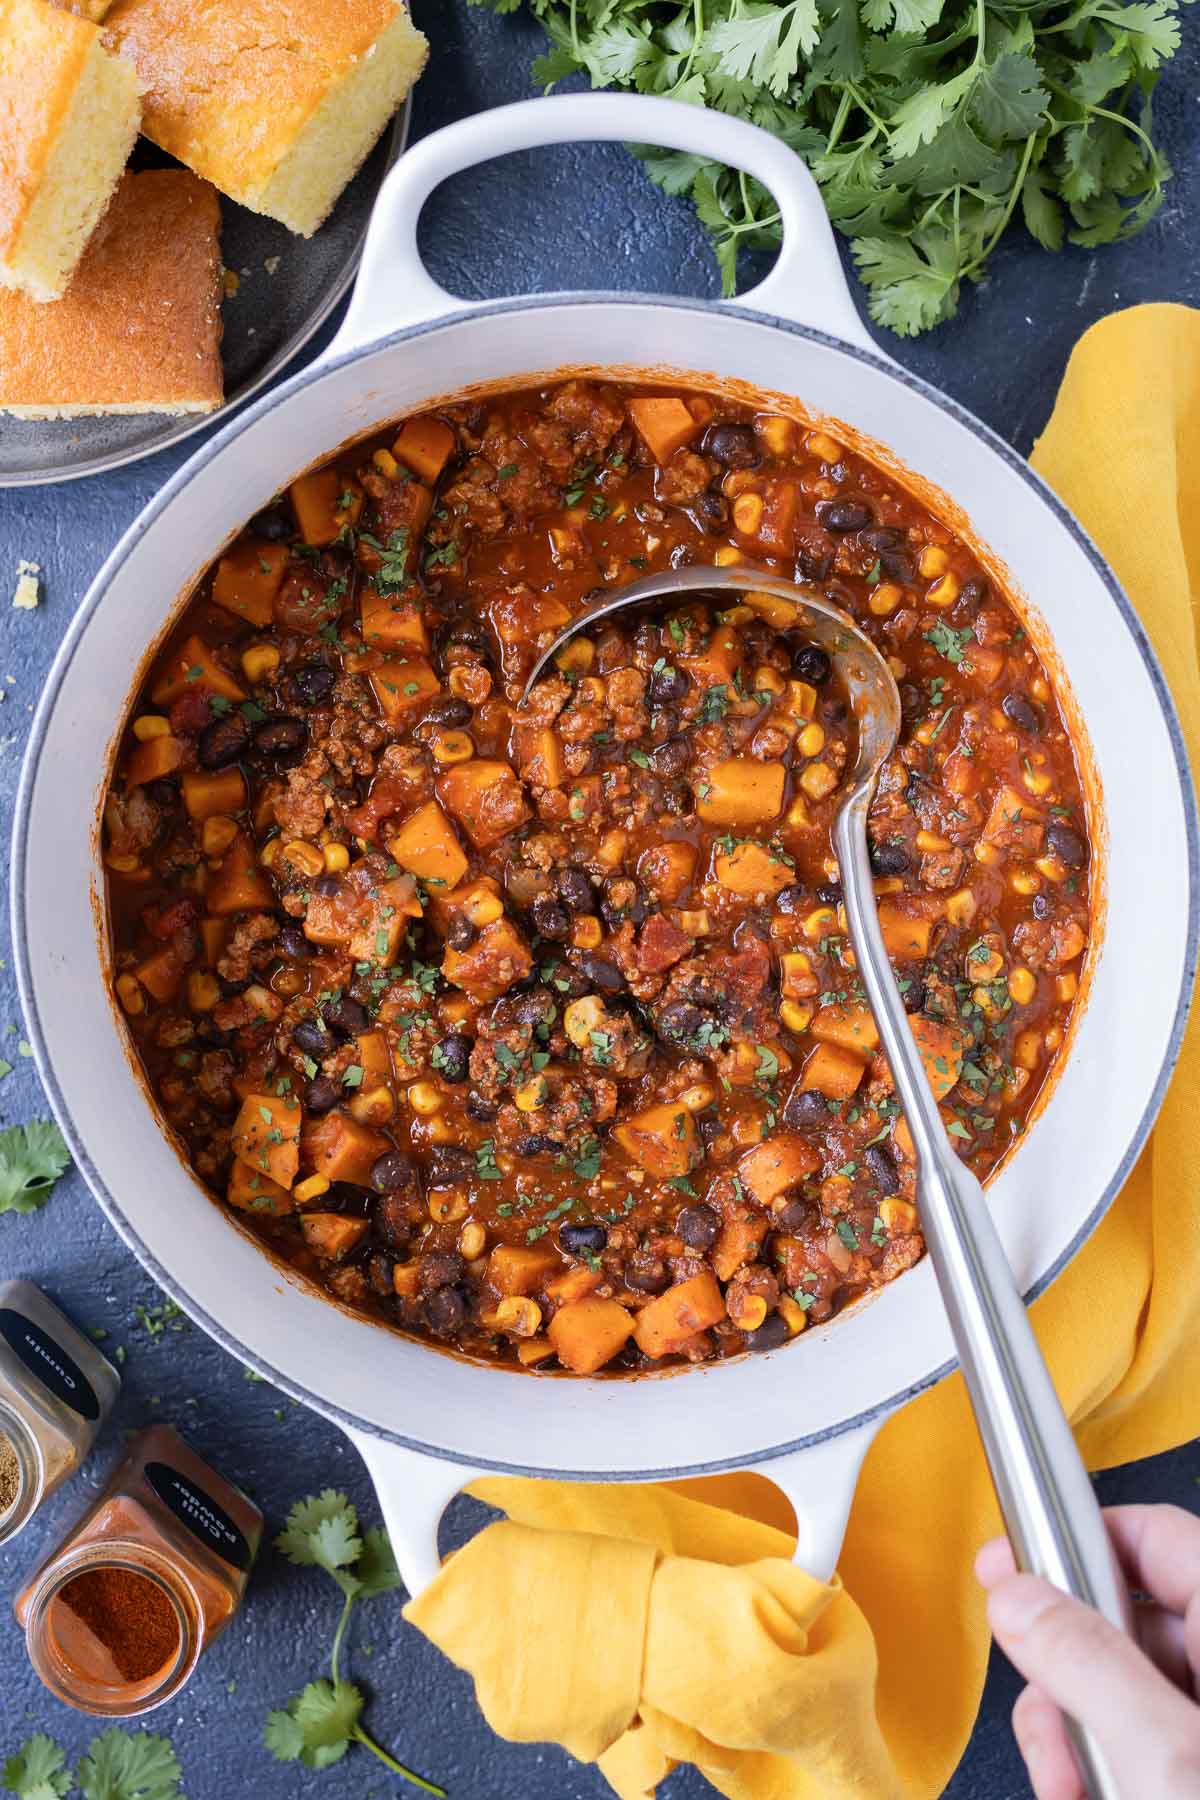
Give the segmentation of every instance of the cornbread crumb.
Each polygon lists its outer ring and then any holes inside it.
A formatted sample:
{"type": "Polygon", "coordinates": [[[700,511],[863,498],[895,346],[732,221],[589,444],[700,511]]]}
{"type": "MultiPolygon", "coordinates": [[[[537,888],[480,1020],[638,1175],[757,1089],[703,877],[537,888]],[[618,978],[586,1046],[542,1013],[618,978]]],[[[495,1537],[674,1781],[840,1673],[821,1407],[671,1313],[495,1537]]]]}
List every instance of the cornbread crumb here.
{"type": "Polygon", "coordinates": [[[143,130],[151,140],[247,208],[277,219],[305,238],[316,232],[424,67],[429,45],[396,0],[225,0],[116,0],[106,19],[105,42],[131,59],[147,89],[143,130]]]}
{"type": "Polygon", "coordinates": [[[40,565],[20,558],[17,565],[17,582],[12,598],[12,607],[22,610],[35,610],[40,603],[40,565]]]}
{"type": "Polygon", "coordinates": [[[274,276],[278,269],[282,260],[279,255],[274,255],[264,260],[263,267],[268,276],[274,276]]]}

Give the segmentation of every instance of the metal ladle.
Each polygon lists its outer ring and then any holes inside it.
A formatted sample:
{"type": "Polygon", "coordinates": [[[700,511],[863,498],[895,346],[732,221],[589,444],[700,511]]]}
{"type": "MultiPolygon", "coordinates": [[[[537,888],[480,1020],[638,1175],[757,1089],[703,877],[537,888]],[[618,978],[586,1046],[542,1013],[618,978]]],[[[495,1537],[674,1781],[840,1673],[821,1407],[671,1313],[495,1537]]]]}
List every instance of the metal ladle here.
{"type": "MultiPolygon", "coordinates": [[[[564,644],[598,620],[657,601],[669,605],[700,595],[728,596],[730,605],[755,592],[795,607],[795,627],[828,654],[849,698],[858,728],[858,760],[848,775],[833,834],[848,924],[859,970],[917,1152],[919,1214],[1017,1566],[1036,1574],[1095,1609],[1124,1632],[1132,1631],[1130,1601],[1090,1482],[1037,1343],[978,1179],[961,1161],[951,1144],[905,1013],[880,930],[868,850],[867,819],[879,772],[897,743],[902,711],[896,683],[883,657],[853,621],[824,598],[797,584],[746,568],[692,566],[639,580],[607,596],[572,620],[537,661],[528,679],[523,699],[564,644]]],[[[1083,1777],[1094,1800],[1123,1800],[1100,1749],[1080,1726],[1067,1720],[1083,1777]]]]}

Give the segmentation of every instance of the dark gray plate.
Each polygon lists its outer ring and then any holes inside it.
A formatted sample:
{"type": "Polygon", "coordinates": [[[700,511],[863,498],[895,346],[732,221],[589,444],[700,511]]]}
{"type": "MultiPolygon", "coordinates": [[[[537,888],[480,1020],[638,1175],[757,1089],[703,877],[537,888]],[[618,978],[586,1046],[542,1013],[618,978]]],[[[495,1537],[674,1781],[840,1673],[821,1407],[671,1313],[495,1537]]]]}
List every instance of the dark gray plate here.
{"type": "MultiPolygon", "coordinates": [[[[224,299],[222,352],[227,400],[218,413],[107,415],[59,421],[22,421],[0,413],[0,487],[35,485],[78,478],[129,463],[185,439],[255,394],[308,342],[349,287],[357,266],[370,214],[382,180],[408,142],[411,96],[318,232],[307,240],[221,196],[223,264],[239,276],[238,290],[224,299]]],[[[171,160],[140,138],[130,166],[141,168],[168,165],[171,160]]]]}

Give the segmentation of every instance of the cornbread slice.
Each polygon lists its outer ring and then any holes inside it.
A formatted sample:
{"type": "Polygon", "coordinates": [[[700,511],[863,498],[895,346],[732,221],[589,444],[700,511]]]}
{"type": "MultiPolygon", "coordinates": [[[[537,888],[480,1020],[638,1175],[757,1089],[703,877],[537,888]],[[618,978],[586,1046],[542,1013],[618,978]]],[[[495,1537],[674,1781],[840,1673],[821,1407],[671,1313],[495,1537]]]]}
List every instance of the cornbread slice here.
{"type": "Polygon", "coordinates": [[[57,299],[64,291],[103,210],[110,201],[138,131],[140,83],[131,63],[105,50],[96,25],[39,0],[0,0],[0,285],[20,288],[40,302],[57,299]]]}
{"type": "Polygon", "coordinates": [[[0,290],[0,410],[28,419],[66,418],[99,413],[206,412],[221,405],[219,203],[214,187],[184,169],[164,169],[124,175],[112,204],[93,237],[65,297],[53,306],[40,306],[21,293],[0,290]]]}
{"type": "Polygon", "coordinates": [[[51,0],[59,9],[72,13],[96,23],[100,22],[109,10],[113,0],[51,0]]]}
{"type": "Polygon", "coordinates": [[[133,62],[146,89],[143,132],[159,146],[249,209],[274,217],[305,238],[316,232],[425,65],[429,45],[396,0],[205,0],[116,0],[106,18],[105,41],[133,62]]]}

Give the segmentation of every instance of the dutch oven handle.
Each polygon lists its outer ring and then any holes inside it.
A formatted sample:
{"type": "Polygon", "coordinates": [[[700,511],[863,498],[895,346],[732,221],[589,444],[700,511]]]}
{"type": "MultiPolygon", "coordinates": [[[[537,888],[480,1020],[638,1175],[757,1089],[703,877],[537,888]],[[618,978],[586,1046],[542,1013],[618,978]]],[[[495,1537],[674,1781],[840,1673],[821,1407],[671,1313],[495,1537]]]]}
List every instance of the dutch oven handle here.
{"type": "Polygon", "coordinates": [[[402,328],[471,310],[483,303],[459,300],[440,287],[424,269],[416,231],[423,205],[439,184],[456,173],[499,156],[536,147],[583,141],[643,142],[717,159],[751,174],[771,192],[779,211],[784,241],[776,264],[766,279],[737,302],[786,320],[813,327],[879,355],[852,303],[829,221],[817,187],[799,155],[766,131],[712,110],[648,96],[603,92],[538,98],[482,112],[437,131],[407,151],[386,178],[376,202],[350,307],[328,355],[371,344],[402,328]]]}
{"type": "MultiPolygon", "coordinates": [[[[376,1490],[399,1568],[410,1596],[418,1594],[431,1582],[441,1566],[437,1540],[442,1513],[462,1488],[486,1473],[481,1469],[435,1457],[352,1429],[347,1434],[364,1459],[376,1490]]],[[[881,1414],[867,1423],[807,1447],[747,1467],[776,1484],[791,1502],[799,1527],[795,1561],[816,1578],[827,1581],[836,1569],[861,1463],[885,1415],[881,1414]]]]}

